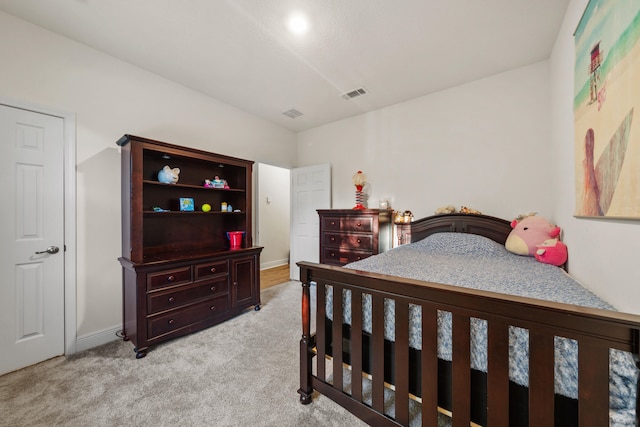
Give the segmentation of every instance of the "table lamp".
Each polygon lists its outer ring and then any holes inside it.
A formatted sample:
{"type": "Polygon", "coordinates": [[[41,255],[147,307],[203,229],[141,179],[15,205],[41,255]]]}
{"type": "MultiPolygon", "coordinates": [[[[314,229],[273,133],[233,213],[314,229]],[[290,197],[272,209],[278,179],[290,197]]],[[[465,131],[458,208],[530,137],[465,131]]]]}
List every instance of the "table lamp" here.
{"type": "Polygon", "coordinates": [[[356,204],[353,209],[367,209],[363,204],[363,195],[362,191],[364,186],[366,182],[366,175],[362,171],[358,171],[357,173],[352,176],[352,181],[356,188],[355,198],[356,204]]]}

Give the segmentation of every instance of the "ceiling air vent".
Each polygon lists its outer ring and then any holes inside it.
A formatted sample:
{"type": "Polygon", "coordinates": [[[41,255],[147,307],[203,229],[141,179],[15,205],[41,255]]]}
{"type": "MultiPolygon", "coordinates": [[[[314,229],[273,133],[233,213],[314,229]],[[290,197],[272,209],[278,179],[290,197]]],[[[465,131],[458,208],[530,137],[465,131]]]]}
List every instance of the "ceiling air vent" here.
{"type": "Polygon", "coordinates": [[[294,119],[298,117],[303,115],[303,113],[295,109],[290,109],[282,113],[284,115],[292,119],[294,119]]]}
{"type": "Polygon", "coordinates": [[[342,97],[343,99],[348,100],[367,94],[366,90],[363,88],[359,88],[354,90],[353,90],[343,94],[342,97]]]}

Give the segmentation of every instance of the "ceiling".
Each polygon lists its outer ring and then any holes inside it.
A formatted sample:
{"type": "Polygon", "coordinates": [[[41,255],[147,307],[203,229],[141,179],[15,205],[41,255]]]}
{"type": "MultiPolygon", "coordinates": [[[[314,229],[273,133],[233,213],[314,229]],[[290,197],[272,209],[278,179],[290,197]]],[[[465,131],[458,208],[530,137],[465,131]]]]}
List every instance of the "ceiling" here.
{"type": "Polygon", "coordinates": [[[557,36],[569,0],[179,0],[0,0],[0,10],[45,28],[294,131],[300,131],[387,106],[547,59],[557,36]],[[293,10],[309,16],[309,30],[304,36],[294,36],[286,27],[285,20],[293,10]],[[363,87],[368,94],[345,101],[342,94],[363,87]],[[304,114],[293,119],[281,113],[292,108],[304,114]]]}

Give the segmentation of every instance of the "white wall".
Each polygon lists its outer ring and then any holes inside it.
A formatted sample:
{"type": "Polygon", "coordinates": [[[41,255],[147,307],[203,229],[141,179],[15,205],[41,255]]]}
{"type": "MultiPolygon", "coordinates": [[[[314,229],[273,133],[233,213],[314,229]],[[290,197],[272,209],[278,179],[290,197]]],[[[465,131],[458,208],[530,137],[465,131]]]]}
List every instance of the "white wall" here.
{"type": "Polygon", "coordinates": [[[368,176],[370,187],[369,207],[376,208],[381,197],[390,197],[395,210],[411,210],[417,218],[430,215],[439,207],[451,204],[458,208],[462,205],[476,209],[486,214],[512,219],[523,212],[536,211],[546,215],[552,214],[554,181],[547,171],[550,160],[548,80],[548,62],[542,62],[454,88],[303,132],[298,134],[298,167],[327,162],[332,164],[333,208],[351,208],[354,204],[354,188],[350,178],[359,169],[368,176]]]}
{"type": "Polygon", "coordinates": [[[120,255],[120,156],[115,141],[126,133],[137,135],[253,160],[265,161],[286,166],[295,166],[295,135],[291,132],[109,56],[0,12],[0,59],[0,95],[18,101],[76,113],[77,125],[77,312],[78,337],[84,337],[121,327],[121,269],[117,259],[120,255]]]}
{"type": "Polygon", "coordinates": [[[264,247],[260,260],[262,269],[288,264],[290,245],[289,239],[290,233],[290,184],[291,174],[289,169],[262,163],[258,163],[257,171],[258,188],[255,207],[257,211],[258,221],[258,233],[257,244],[264,247]]]}
{"type": "Polygon", "coordinates": [[[574,218],[575,206],[574,167],[573,84],[574,62],[575,56],[573,34],[589,0],[573,0],[569,5],[550,60],[551,131],[551,136],[553,151],[549,157],[555,159],[555,181],[553,194],[554,216],[563,229],[563,237],[569,248],[569,268],[573,276],[586,286],[622,311],[640,314],[640,264],[638,260],[637,247],[640,240],[640,221],[574,218]]]}

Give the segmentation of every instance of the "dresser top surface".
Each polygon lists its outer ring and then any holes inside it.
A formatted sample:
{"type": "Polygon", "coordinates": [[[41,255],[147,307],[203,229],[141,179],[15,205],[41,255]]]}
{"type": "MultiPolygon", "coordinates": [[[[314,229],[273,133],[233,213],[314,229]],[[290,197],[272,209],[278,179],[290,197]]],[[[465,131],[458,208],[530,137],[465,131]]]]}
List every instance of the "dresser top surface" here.
{"type": "Polygon", "coordinates": [[[324,215],[328,214],[341,215],[356,215],[387,214],[391,214],[392,210],[388,209],[387,210],[383,209],[318,209],[317,212],[324,215]]]}

